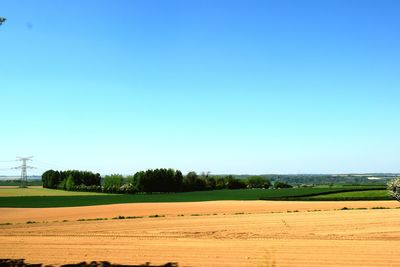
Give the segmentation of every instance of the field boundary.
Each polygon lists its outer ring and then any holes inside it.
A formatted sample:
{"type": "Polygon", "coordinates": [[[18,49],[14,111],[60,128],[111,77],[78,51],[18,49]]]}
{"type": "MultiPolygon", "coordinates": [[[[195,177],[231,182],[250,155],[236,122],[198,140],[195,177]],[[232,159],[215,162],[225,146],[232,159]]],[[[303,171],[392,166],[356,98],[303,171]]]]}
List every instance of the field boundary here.
{"type": "Polygon", "coordinates": [[[295,196],[281,197],[269,197],[265,198],[265,197],[260,198],[260,200],[276,200],[299,201],[339,201],[360,200],[393,200],[388,196],[381,197],[377,196],[370,197],[366,196],[360,197],[348,197],[326,198],[318,198],[318,196],[322,196],[336,194],[341,193],[358,192],[373,191],[377,191],[386,190],[386,187],[380,186],[375,188],[369,187],[371,188],[363,188],[355,189],[357,188],[339,189],[337,190],[318,193],[313,193],[295,196]]]}

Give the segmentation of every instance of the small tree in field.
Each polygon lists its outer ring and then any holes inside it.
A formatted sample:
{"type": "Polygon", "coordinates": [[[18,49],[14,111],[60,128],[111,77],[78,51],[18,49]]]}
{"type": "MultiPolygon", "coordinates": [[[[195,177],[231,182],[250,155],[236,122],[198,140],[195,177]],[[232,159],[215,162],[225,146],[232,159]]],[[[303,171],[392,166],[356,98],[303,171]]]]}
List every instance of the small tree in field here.
{"type": "Polygon", "coordinates": [[[70,191],[73,190],[75,185],[74,182],[72,175],[69,175],[65,183],[65,189],[70,191]]]}
{"type": "Polygon", "coordinates": [[[396,199],[400,201],[400,177],[397,178],[392,180],[388,183],[388,189],[389,195],[396,199]]]}
{"type": "Polygon", "coordinates": [[[122,186],[123,182],[123,176],[119,174],[111,174],[113,175],[108,175],[104,177],[104,185],[103,185],[106,192],[117,192],[120,187],[122,186]]]}

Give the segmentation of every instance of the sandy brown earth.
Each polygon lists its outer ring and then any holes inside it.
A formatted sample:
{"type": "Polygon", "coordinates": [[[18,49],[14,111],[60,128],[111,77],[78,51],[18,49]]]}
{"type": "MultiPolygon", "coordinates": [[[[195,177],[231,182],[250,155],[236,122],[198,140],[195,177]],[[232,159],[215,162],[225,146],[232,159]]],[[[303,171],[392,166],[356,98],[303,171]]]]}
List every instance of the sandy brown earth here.
{"type": "Polygon", "coordinates": [[[56,264],[97,260],[104,260],[125,264],[178,262],[180,266],[400,266],[400,209],[396,209],[398,203],[390,201],[346,202],[313,202],[220,201],[216,202],[143,204],[129,204],[91,207],[43,209],[0,209],[1,222],[8,221],[14,224],[0,226],[0,258],[23,258],[32,263],[38,262],[50,264],[56,264]],[[73,220],[80,218],[143,215],[163,214],[166,217],[95,221],[79,221],[73,220]],[[384,209],[337,210],[344,207],[353,208],[392,207],[384,209]],[[26,224],[24,220],[35,218],[41,223],[26,224]],[[64,218],[69,218],[69,222],[52,222],[64,218]],[[286,212],[297,210],[300,212],[286,212]]]}
{"type": "Polygon", "coordinates": [[[216,213],[220,214],[247,213],[264,213],[294,211],[325,210],[331,210],[340,209],[344,207],[351,208],[362,208],[385,207],[391,208],[400,207],[400,203],[396,201],[321,201],[317,202],[305,201],[301,202],[287,201],[210,201],[208,202],[159,203],[137,203],[106,205],[77,207],[57,208],[0,208],[0,223],[9,222],[44,221],[67,220],[76,220],[82,218],[109,218],[121,215],[126,216],[138,216],[159,214],[160,215],[177,215],[182,214],[186,215],[197,214],[212,214],[216,213]]]}

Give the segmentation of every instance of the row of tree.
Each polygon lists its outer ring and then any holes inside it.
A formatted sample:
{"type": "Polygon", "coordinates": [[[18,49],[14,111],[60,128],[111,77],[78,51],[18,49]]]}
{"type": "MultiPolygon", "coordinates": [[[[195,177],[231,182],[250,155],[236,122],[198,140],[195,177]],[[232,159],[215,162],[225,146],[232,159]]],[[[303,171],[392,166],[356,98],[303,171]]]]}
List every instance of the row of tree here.
{"type": "Polygon", "coordinates": [[[198,175],[196,172],[190,172],[184,176],[181,171],[172,169],[160,169],[140,171],[131,176],[124,177],[119,174],[108,175],[101,179],[100,175],[89,172],[75,171],[58,171],[50,170],[45,172],[42,176],[43,186],[49,188],[56,188],[65,190],[82,191],[91,191],[115,193],[160,192],[176,192],[231,189],[258,188],[287,188],[291,187],[288,183],[276,182],[272,185],[268,179],[260,176],[252,176],[245,179],[238,179],[231,176],[211,176],[207,174],[198,175]]]}
{"type": "MultiPolygon", "coordinates": [[[[372,185],[377,184],[384,185],[390,180],[397,176],[394,174],[363,174],[362,176],[358,174],[339,175],[319,174],[287,174],[283,175],[271,174],[267,174],[258,176],[266,178],[272,182],[276,182],[277,181],[282,182],[289,183],[294,186],[300,186],[309,185],[307,186],[322,185],[346,184],[353,185],[372,185]],[[371,177],[379,178],[381,179],[368,179],[371,177]]],[[[250,175],[240,175],[235,178],[247,179],[250,175]]]]}
{"type": "Polygon", "coordinates": [[[80,171],[74,170],[60,171],[48,170],[42,174],[42,179],[43,187],[50,188],[68,189],[67,186],[71,188],[76,185],[93,186],[101,186],[101,177],[99,173],[94,173],[87,171],[80,171]]]}
{"type": "Polygon", "coordinates": [[[167,169],[157,169],[151,170],[137,172],[134,176],[128,176],[125,180],[123,176],[118,174],[105,176],[104,179],[103,186],[107,192],[124,192],[128,191],[147,192],[173,192],[196,191],[228,189],[262,188],[267,189],[272,187],[275,188],[291,188],[292,186],[283,182],[276,182],[272,185],[268,179],[258,176],[252,176],[245,179],[239,179],[235,178],[231,175],[225,176],[211,176],[207,174],[198,175],[196,172],[190,172],[184,176],[182,174],[179,170],[167,169]]]}

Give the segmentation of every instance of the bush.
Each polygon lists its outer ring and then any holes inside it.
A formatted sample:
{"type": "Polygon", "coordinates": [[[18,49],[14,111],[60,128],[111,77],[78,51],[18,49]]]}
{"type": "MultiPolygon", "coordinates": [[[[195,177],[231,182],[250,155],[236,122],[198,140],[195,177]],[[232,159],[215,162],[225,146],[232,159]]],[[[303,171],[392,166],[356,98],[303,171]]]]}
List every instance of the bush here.
{"type": "Polygon", "coordinates": [[[387,188],[390,196],[400,201],[400,177],[397,178],[392,180],[388,182],[387,188]]]}
{"type": "Polygon", "coordinates": [[[136,193],[136,189],[134,185],[131,183],[127,183],[123,185],[119,188],[118,193],[126,193],[124,194],[131,193],[136,193]]]}
{"type": "Polygon", "coordinates": [[[271,186],[271,182],[266,178],[259,176],[252,176],[248,178],[247,178],[246,182],[247,184],[247,188],[264,188],[266,189],[270,187],[271,186]]]}
{"type": "Polygon", "coordinates": [[[102,192],[102,187],[98,185],[87,186],[82,184],[80,185],[78,185],[73,188],[74,191],[78,191],[91,192],[102,192]]]}
{"type": "Polygon", "coordinates": [[[274,188],[276,189],[283,188],[292,188],[292,186],[290,184],[283,182],[276,181],[274,184],[274,188]]]}

